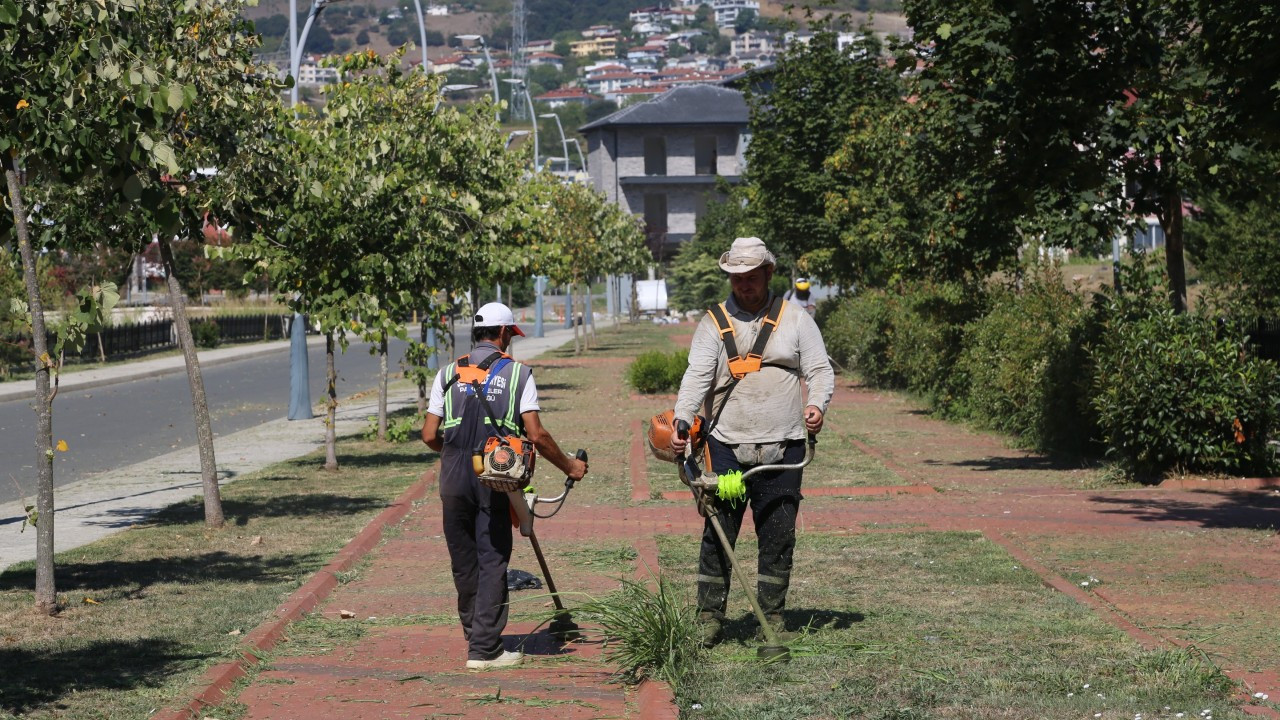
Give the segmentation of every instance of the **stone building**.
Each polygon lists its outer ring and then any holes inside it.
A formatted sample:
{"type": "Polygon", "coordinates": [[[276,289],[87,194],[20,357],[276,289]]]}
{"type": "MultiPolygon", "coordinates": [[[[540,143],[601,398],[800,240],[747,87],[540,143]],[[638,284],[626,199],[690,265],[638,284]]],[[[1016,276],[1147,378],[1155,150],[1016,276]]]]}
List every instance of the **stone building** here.
{"type": "Polygon", "coordinates": [[[593,186],[626,211],[643,217],[651,247],[659,258],[669,257],[680,243],[692,237],[697,220],[705,213],[707,202],[716,196],[717,177],[736,185],[743,173],[745,148],[748,141],[748,109],[741,92],[716,85],[678,86],[647,102],[635,104],[579,128],[588,141],[590,174],[593,186]]]}

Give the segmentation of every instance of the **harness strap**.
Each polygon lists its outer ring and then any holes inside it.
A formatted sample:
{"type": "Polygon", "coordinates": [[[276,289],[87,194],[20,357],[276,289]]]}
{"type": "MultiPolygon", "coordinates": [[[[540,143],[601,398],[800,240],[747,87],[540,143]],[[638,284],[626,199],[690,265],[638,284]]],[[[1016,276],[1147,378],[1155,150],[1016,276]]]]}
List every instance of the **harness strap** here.
{"type": "Polygon", "coordinates": [[[740,355],[736,343],[734,327],[728,317],[725,305],[722,303],[711,307],[709,311],[715,323],[729,360],[739,359],[740,355]]]}

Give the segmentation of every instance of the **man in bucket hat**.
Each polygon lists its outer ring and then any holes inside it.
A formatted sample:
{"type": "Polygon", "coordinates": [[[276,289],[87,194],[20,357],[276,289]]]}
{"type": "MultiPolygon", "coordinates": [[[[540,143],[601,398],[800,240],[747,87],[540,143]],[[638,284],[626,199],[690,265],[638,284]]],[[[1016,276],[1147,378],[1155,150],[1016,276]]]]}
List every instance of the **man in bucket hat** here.
{"type": "MultiPolygon", "coordinates": [[[[766,464],[798,464],[803,460],[806,434],[819,432],[834,388],[834,377],[819,329],[802,307],[773,295],[768,288],[777,261],[758,237],[737,238],[719,260],[720,268],[728,273],[732,292],[725,302],[709,310],[696,329],[674,411],[675,420],[691,423],[698,413],[709,420],[710,469],[718,475],[766,464]]],[[[715,512],[731,544],[735,542],[748,503],[751,507],[759,544],[757,599],[769,623],[785,638],[784,611],[791,573],[802,470],[756,474],[746,482],[746,503],[715,500],[715,512]]],[[[731,570],[709,519],[705,524],[699,560],[697,601],[704,645],[717,643],[725,614],[731,570]]],[[[684,452],[685,443],[678,438],[671,444],[676,452],[684,452]]]]}

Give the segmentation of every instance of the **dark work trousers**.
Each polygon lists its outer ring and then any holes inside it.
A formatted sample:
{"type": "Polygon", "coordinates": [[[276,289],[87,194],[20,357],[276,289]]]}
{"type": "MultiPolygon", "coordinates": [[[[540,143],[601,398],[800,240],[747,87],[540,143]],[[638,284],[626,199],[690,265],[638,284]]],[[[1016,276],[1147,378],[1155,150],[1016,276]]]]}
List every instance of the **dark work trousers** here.
{"type": "MultiPolygon", "coordinates": [[[[767,614],[781,613],[784,608],[792,566],[797,512],[801,496],[802,470],[788,470],[754,475],[746,481],[746,498],[736,502],[736,507],[723,500],[716,499],[717,517],[731,545],[735,546],[746,508],[750,504],[759,544],[757,598],[763,612],[767,614]]],[[[699,561],[697,602],[699,611],[723,617],[732,580],[730,564],[709,519],[705,522],[699,561]]],[[[712,468],[716,474],[751,468],[739,464],[732,449],[714,438],[709,438],[712,468]]],[[[797,464],[803,461],[805,449],[802,441],[796,441],[785,449],[782,464],[797,464]]]]}
{"type": "Polygon", "coordinates": [[[479,495],[490,495],[490,506],[480,505],[471,497],[450,495],[441,497],[444,533],[450,557],[454,582],[457,591],[459,616],[468,645],[468,660],[488,660],[498,657],[503,651],[501,634],[508,621],[507,570],[513,543],[507,494],[481,488],[479,495]]]}

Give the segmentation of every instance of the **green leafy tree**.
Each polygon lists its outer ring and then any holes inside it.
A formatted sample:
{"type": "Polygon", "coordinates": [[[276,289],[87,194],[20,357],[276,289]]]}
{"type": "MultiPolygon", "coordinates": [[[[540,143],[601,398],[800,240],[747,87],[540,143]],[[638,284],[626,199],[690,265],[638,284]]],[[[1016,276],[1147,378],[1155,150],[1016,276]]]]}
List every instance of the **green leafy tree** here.
{"type": "Polygon", "coordinates": [[[401,72],[398,53],[386,59],[365,52],[337,62],[346,81],[329,89],[322,113],[305,114],[288,128],[288,156],[281,166],[284,176],[265,231],[254,234],[254,250],[270,268],[274,284],[292,294],[291,306],[311,318],[327,336],[328,403],[326,468],[336,469],[336,346],[346,347],[348,335],[364,337],[384,349],[387,337],[406,337],[400,319],[412,309],[422,309],[422,295],[429,290],[466,287],[482,276],[513,272],[520,260],[518,252],[506,258],[495,247],[513,231],[514,184],[519,175],[487,104],[480,103],[462,112],[451,106],[437,107],[440,79],[420,72],[401,72]]]}
{"type": "Polygon", "coordinates": [[[1280,212],[1269,197],[1256,197],[1240,200],[1225,194],[1213,194],[1197,201],[1198,211],[1186,225],[1186,239],[1187,249],[1202,279],[1227,290],[1236,301],[1229,304],[1247,318],[1256,317],[1280,317],[1280,241],[1275,228],[1280,227],[1280,212]]]}
{"type": "Polygon", "coordinates": [[[833,261],[832,249],[839,245],[838,226],[826,217],[824,200],[842,189],[845,178],[831,172],[825,163],[849,130],[851,114],[862,107],[880,108],[897,101],[902,91],[893,72],[883,66],[875,35],[867,32],[863,40],[841,52],[833,32],[825,30],[816,34],[809,44],[793,44],[770,74],[773,88],[766,93],[748,90],[752,141],[748,147],[746,179],[749,211],[762,239],[789,264],[824,279],[836,279],[845,266],[833,261]]]}
{"type": "MultiPolygon", "coordinates": [[[[180,4],[138,0],[100,4],[70,0],[55,0],[43,3],[0,2],[0,156],[5,170],[9,219],[0,230],[15,237],[22,262],[26,301],[15,308],[30,326],[36,373],[37,525],[36,607],[47,614],[57,610],[53,565],[53,473],[52,410],[61,345],[84,341],[73,334],[61,334],[54,349],[46,346],[43,302],[38,289],[36,262],[30,223],[31,211],[24,196],[24,184],[35,176],[75,180],[89,173],[99,173],[123,183],[135,163],[169,164],[174,152],[168,143],[158,146],[151,133],[158,129],[172,97],[180,107],[188,102],[173,68],[157,62],[150,52],[153,35],[182,9],[180,4]],[[144,148],[141,139],[153,140],[144,148]]],[[[84,328],[110,305],[114,289],[103,286],[87,294],[81,322],[64,324],[72,331],[84,328]]],[[[169,22],[167,36],[179,32],[180,25],[169,22]]]]}

